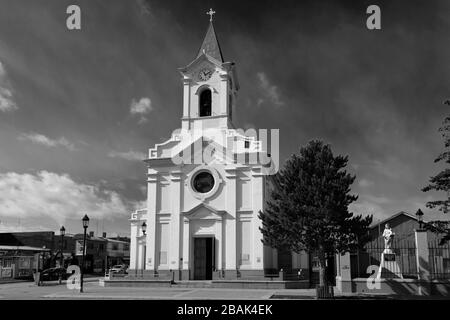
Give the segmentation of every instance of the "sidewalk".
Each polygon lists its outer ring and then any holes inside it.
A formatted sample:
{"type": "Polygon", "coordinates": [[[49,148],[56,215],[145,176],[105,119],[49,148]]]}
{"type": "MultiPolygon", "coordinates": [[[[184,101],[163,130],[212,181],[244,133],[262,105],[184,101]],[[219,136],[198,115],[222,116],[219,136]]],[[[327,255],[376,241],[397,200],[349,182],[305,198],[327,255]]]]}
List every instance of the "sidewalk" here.
{"type": "Polygon", "coordinates": [[[3,284],[17,283],[28,282],[33,282],[33,280],[16,279],[0,279],[0,285],[3,284]]]}
{"type": "MultiPolygon", "coordinates": [[[[56,281],[45,282],[43,286],[38,286],[32,282],[22,282],[0,285],[0,299],[27,300],[134,300],[249,300],[316,300],[316,289],[243,289],[207,288],[145,287],[104,287],[99,284],[99,277],[85,278],[84,292],[80,293],[78,289],[72,289],[68,288],[65,281],[61,284],[56,281]]],[[[450,297],[439,297],[435,296],[429,297],[407,295],[409,296],[377,294],[343,294],[335,291],[335,295],[334,300],[342,300],[346,299],[353,300],[429,300],[433,299],[446,300],[450,299],[450,297]]]]}

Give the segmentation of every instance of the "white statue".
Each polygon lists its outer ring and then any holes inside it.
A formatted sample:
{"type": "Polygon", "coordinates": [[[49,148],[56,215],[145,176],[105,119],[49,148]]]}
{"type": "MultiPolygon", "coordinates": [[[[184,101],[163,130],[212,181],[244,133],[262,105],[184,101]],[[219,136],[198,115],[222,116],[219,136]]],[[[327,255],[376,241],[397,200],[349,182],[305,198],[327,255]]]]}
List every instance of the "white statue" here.
{"type": "Polygon", "coordinates": [[[385,228],[382,235],[384,239],[385,243],[385,250],[387,251],[391,251],[392,242],[395,235],[395,234],[390,227],[390,226],[387,222],[385,225],[385,228]]]}
{"type": "Polygon", "coordinates": [[[395,234],[390,227],[389,223],[385,223],[385,228],[382,235],[384,239],[385,243],[385,248],[381,256],[381,260],[377,275],[377,279],[386,278],[399,278],[403,279],[403,276],[401,272],[399,264],[397,263],[394,251],[392,249],[392,244],[395,234]]]}

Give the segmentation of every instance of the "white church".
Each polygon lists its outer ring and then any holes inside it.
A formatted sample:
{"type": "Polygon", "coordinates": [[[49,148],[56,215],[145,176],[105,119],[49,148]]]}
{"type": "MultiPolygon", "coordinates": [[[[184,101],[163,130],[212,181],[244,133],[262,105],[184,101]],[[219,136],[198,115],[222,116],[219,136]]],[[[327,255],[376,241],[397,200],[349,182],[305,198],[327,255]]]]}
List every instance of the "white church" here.
{"type": "Polygon", "coordinates": [[[147,163],[147,208],[131,213],[131,238],[129,274],[138,273],[150,278],[156,277],[161,278],[174,276],[175,280],[260,279],[283,268],[294,270],[310,268],[309,254],[281,253],[262,244],[261,221],[258,217],[259,211],[264,209],[270,186],[271,173],[275,172],[275,166],[262,141],[235,128],[232,123],[236,108],[236,99],[239,88],[236,64],[224,61],[211,17],[214,12],[210,10],[211,19],[206,35],[195,59],[185,67],[178,69],[182,77],[183,91],[183,102],[181,128],[174,131],[170,139],[149,149],[147,163]]]}

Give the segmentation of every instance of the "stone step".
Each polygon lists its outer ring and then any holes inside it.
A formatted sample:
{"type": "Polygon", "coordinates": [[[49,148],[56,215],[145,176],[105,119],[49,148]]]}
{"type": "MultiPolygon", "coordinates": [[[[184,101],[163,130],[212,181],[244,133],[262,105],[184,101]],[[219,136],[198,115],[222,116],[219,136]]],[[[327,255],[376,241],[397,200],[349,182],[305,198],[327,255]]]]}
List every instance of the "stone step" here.
{"type": "Polygon", "coordinates": [[[212,286],[212,282],[210,281],[200,281],[196,280],[198,281],[177,281],[172,285],[173,287],[182,288],[211,288],[212,286]]]}

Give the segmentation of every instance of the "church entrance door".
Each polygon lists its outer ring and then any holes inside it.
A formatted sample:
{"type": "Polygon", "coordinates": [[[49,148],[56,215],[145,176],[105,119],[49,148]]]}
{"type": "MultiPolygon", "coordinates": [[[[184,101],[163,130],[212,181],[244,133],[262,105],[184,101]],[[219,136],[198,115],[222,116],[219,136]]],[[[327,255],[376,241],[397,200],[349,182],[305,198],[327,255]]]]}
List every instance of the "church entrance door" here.
{"type": "Polygon", "coordinates": [[[198,238],[194,238],[194,280],[212,280],[212,272],[213,272],[215,256],[214,255],[214,237],[200,237],[198,238]]]}

